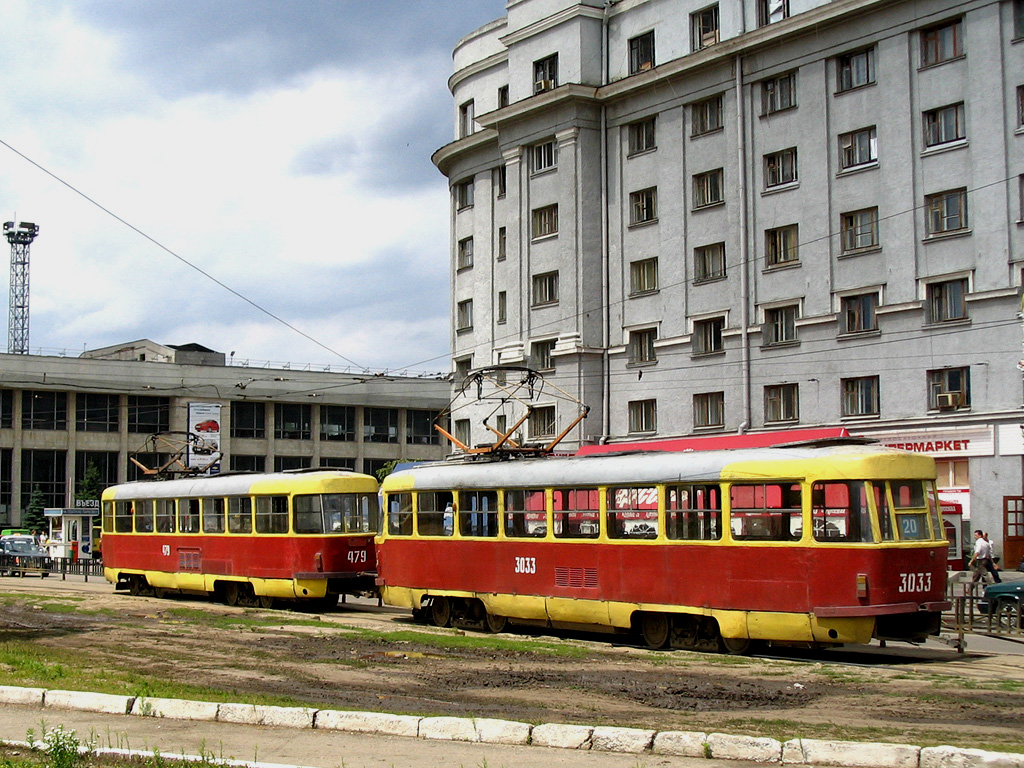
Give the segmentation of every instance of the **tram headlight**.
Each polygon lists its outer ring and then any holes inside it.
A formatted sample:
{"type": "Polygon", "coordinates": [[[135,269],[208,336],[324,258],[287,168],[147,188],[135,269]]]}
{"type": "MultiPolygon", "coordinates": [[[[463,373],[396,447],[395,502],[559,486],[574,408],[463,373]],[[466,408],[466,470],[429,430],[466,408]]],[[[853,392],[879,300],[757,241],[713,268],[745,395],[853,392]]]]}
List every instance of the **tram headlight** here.
{"type": "Polygon", "coordinates": [[[317,552],[314,557],[315,567],[317,572],[323,572],[323,562],[322,553],[317,552]]]}
{"type": "Polygon", "coordinates": [[[868,598],[868,576],[864,573],[858,573],[856,578],[857,582],[857,598],[868,598]]]}

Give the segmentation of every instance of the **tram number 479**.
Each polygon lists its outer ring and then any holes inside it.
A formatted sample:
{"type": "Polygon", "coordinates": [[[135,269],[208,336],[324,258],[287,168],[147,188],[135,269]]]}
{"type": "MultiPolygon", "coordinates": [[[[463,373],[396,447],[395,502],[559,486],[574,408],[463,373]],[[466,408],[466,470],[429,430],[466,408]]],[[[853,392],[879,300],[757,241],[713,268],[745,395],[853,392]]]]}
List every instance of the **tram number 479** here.
{"type": "Polygon", "coordinates": [[[515,557],[515,563],[514,572],[518,574],[536,574],[536,558],[532,557],[515,557]]]}
{"type": "Polygon", "coordinates": [[[932,574],[928,572],[918,572],[916,573],[899,573],[900,578],[899,593],[930,591],[932,584],[932,574]]]}
{"type": "Polygon", "coordinates": [[[364,550],[349,550],[347,557],[348,563],[363,563],[367,562],[367,552],[364,550]]]}

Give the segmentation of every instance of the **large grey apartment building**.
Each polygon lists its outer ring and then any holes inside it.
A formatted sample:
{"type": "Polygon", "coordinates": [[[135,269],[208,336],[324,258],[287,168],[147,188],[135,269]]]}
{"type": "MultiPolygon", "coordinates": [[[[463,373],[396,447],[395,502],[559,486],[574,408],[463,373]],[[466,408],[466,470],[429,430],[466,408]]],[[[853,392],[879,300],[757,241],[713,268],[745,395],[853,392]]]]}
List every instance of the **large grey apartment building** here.
{"type": "MultiPolygon", "coordinates": [[[[452,189],[452,346],[457,374],[492,364],[532,365],[594,410],[569,437],[572,444],[836,425],[938,458],[943,497],[1000,540],[1024,536],[1024,514],[1004,511],[1004,498],[1022,495],[1021,285],[1024,268],[1024,3],[1020,0],[756,0],[618,0],[508,0],[506,16],[466,36],[454,49],[454,140],[433,155],[452,189]]],[[[534,437],[555,434],[577,414],[540,401],[529,426],[534,437]]],[[[452,425],[467,442],[483,441],[478,419],[460,419],[452,425]]]]}

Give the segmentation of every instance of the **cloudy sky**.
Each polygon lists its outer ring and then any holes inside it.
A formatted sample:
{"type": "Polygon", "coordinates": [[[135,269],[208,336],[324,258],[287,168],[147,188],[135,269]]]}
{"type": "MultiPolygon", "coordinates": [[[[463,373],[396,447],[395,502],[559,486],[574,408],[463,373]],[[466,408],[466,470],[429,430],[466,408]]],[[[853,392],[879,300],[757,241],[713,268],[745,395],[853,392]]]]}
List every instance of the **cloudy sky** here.
{"type": "MultiPolygon", "coordinates": [[[[1,0],[3,88],[0,104],[0,216],[39,223],[41,233],[31,248],[31,352],[67,354],[140,338],[171,344],[195,342],[250,360],[431,371],[448,370],[448,186],[428,157],[452,137],[452,105],[447,88],[453,44],[466,33],[505,14],[502,0],[1,0]],[[304,333],[310,340],[218,285],[218,281],[304,333]],[[206,278],[171,253],[209,273],[206,278]],[[127,227],[74,189],[132,226],[127,227]]],[[[5,265],[2,291],[5,303],[9,290],[5,265]]]]}

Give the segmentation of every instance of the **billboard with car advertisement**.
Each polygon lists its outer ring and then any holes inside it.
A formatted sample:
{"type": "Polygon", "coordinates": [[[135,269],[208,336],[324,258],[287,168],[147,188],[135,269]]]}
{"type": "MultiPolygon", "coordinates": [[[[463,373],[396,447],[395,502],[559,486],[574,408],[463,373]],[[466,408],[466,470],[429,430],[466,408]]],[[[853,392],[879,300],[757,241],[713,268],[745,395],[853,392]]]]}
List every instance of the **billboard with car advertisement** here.
{"type": "Polygon", "coordinates": [[[219,471],[219,464],[221,421],[221,405],[216,403],[190,402],[188,406],[188,431],[196,437],[189,439],[187,458],[187,465],[191,468],[200,468],[208,466],[207,473],[213,474],[219,471]]]}

